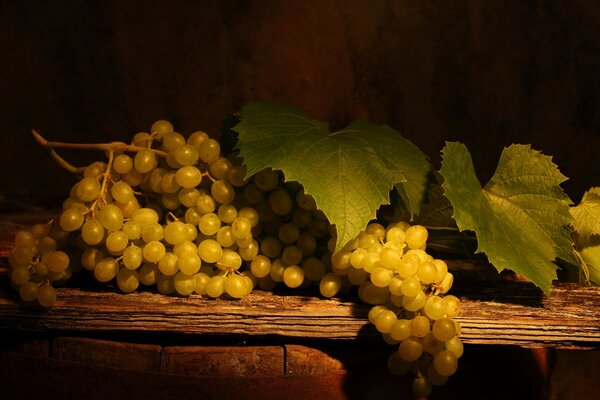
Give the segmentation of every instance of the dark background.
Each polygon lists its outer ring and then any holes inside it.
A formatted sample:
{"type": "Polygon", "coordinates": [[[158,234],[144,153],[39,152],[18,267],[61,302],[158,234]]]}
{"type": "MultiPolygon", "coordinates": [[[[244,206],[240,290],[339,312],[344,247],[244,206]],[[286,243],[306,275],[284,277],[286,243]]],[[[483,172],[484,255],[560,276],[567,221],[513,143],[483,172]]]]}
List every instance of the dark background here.
{"type": "MultiPolygon", "coordinates": [[[[514,142],[527,143],[551,156],[570,179],[564,187],[576,202],[587,187],[600,184],[595,153],[600,144],[599,89],[600,3],[591,1],[344,1],[340,0],[268,1],[0,1],[0,149],[0,188],[2,192],[29,191],[66,195],[72,178],[53,164],[29,137],[30,128],[40,129],[49,139],[80,142],[122,140],[149,128],[154,119],[169,118],[184,135],[201,128],[216,136],[224,114],[238,111],[245,102],[253,100],[278,101],[296,105],[314,117],[329,121],[338,128],[356,118],[392,125],[424,150],[438,168],[444,140],[461,140],[471,149],[481,179],[490,178],[502,148],[514,142]]],[[[102,154],[68,154],[69,158],[81,163],[82,156],[92,160],[102,154]]]]}

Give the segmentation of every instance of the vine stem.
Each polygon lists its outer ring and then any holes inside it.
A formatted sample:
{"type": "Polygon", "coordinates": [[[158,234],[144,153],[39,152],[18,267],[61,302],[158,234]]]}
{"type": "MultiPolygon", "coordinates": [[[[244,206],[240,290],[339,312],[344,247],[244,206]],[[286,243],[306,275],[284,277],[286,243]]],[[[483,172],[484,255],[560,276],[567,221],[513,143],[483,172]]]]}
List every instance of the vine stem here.
{"type": "Polygon", "coordinates": [[[166,158],[167,157],[167,153],[161,150],[115,142],[111,143],[72,143],[49,141],[33,128],[31,131],[33,137],[40,145],[48,150],[52,158],[62,167],[73,173],[81,173],[84,168],[74,166],[58,155],[54,149],[59,148],[89,150],[111,151],[136,152],[143,150],[150,150],[158,156],[166,158]]]}

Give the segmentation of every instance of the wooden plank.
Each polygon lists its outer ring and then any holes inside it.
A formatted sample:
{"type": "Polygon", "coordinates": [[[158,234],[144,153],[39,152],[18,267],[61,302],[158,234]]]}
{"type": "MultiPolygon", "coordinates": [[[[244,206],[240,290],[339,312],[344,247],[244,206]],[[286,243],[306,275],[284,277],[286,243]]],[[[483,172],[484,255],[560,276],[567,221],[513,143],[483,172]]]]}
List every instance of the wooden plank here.
{"type": "Polygon", "coordinates": [[[130,369],[142,371],[160,371],[161,347],[154,345],[118,342],[86,338],[64,337],[59,337],[53,340],[52,355],[54,358],[91,364],[130,369]]]}
{"type": "Polygon", "coordinates": [[[275,376],[284,374],[284,352],[282,346],[174,346],[164,348],[161,366],[162,371],[172,373],[200,376],[275,376]]]}
{"type": "MultiPolygon", "coordinates": [[[[149,292],[126,294],[90,289],[60,288],[57,304],[48,310],[36,305],[27,305],[15,300],[15,296],[4,289],[0,290],[0,326],[7,330],[69,332],[141,332],[172,333],[188,335],[275,336],[300,338],[381,340],[379,334],[366,321],[369,305],[346,299],[325,299],[308,296],[279,295],[269,292],[256,291],[240,301],[226,298],[208,299],[197,296],[186,298],[167,296],[149,292]]],[[[477,298],[477,293],[462,296],[463,306],[458,320],[463,327],[461,338],[467,343],[490,344],[511,344],[527,347],[600,348],[600,288],[566,284],[556,284],[550,297],[541,296],[537,290],[528,290],[529,284],[511,283],[500,283],[486,285],[477,298]],[[503,293],[520,293],[517,304],[512,296],[502,297],[503,293]]]]}

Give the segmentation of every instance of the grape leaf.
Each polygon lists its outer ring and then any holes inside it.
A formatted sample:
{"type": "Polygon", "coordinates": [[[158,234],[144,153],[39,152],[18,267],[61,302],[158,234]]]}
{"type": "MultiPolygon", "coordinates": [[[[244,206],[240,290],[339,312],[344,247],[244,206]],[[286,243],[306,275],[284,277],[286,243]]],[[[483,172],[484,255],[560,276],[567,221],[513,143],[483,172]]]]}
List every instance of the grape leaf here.
{"type": "Polygon", "coordinates": [[[444,179],[443,188],[454,209],[454,217],[460,230],[475,230],[478,242],[477,252],[483,252],[498,270],[510,269],[527,277],[548,295],[552,280],[556,278],[556,266],[553,262],[557,257],[573,262],[572,251],[573,244],[567,226],[572,220],[569,210],[570,200],[558,185],[567,179],[552,162],[550,157],[532,149],[527,145],[513,145],[504,149],[494,175],[483,188],[475,174],[471,157],[465,145],[457,142],[447,142],[444,148],[441,172],[444,179]]]}
{"type": "Polygon", "coordinates": [[[376,216],[376,211],[380,205],[389,203],[389,192],[397,182],[407,183],[403,187],[413,214],[417,214],[424,195],[429,165],[426,157],[418,148],[390,127],[383,125],[376,125],[363,121],[355,121],[345,128],[335,132],[329,132],[324,123],[312,120],[296,108],[279,104],[256,102],[245,105],[239,114],[241,121],[234,129],[239,134],[238,147],[247,169],[247,174],[251,175],[267,167],[282,170],[287,180],[300,182],[306,191],[314,197],[318,206],[325,214],[331,223],[336,225],[338,237],[336,249],[340,248],[364,229],[367,223],[376,216]]]}
{"type": "Polygon", "coordinates": [[[586,238],[592,235],[600,235],[600,187],[594,187],[585,193],[581,201],[577,206],[571,207],[571,213],[574,219],[572,224],[574,229],[581,237],[586,238]]]}

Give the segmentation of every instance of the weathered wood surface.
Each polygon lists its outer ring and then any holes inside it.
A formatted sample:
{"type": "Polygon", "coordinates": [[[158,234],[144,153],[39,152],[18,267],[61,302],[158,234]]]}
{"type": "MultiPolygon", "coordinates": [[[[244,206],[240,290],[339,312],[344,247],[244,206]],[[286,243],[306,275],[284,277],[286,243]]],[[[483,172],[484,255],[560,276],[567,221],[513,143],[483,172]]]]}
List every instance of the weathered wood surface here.
{"type": "MultiPolygon", "coordinates": [[[[48,310],[36,305],[27,305],[15,300],[15,296],[4,289],[0,290],[0,327],[11,330],[69,332],[140,332],[171,333],[188,335],[275,336],[298,338],[377,340],[380,335],[365,321],[369,306],[352,301],[340,299],[327,300],[308,296],[279,295],[268,292],[257,291],[242,300],[208,299],[197,296],[182,298],[147,292],[125,294],[87,289],[59,288],[59,299],[54,307],[48,310]]],[[[528,347],[589,348],[600,348],[600,288],[579,286],[570,284],[556,284],[550,297],[540,299],[536,294],[528,296],[526,291],[520,296],[521,304],[510,303],[511,297],[481,300],[477,298],[462,296],[463,306],[458,320],[463,328],[461,336],[465,343],[488,344],[509,344],[528,347]]],[[[489,287],[487,291],[494,294],[494,287],[489,287]]]]}

